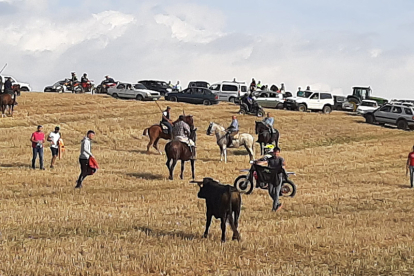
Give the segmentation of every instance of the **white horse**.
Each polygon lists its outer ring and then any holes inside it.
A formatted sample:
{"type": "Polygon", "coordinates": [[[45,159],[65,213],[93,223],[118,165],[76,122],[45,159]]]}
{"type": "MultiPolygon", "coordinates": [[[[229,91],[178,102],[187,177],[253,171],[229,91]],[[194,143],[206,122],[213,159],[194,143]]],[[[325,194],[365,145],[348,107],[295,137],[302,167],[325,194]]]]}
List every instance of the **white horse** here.
{"type": "MultiPolygon", "coordinates": [[[[218,144],[220,148],[220,157],[221,157],[220,161],[223,161],[223,155],[226,164],[227,162],[227,147],[226,130],[224,127],[217,124],[213,122],[211,122],[207,130],[207,135],[211,135],[211,134],[215,133],[218,144]]],[[[234,140],[229,148],[237,148],[241,146],[244,146],[248,152],[251,161],[254,157],[254,140],[253,136],[247,133],[241,133],[243,134],[238,134],[238,138],[234,140]]]]}

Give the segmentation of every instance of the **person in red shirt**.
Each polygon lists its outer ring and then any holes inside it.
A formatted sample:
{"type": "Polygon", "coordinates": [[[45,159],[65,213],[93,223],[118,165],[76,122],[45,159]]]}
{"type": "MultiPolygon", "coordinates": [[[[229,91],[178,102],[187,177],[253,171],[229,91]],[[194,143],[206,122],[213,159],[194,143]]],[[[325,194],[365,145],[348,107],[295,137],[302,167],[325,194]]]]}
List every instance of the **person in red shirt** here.
{"type": "Polygon", "coordinates": [[[32,169],[35,169],[35,162],[38,154],[39,154],[40,168],[41,170],[45,170],[43,162],[43,145],[45,141],[45,136],[43,132],[42,133],[43,128],[40,124],[37,128],[37,131],[33,133],[30,139],[32,143],[33,154],[32,163],[32,169]]]}
{"type": "Polygon", "coordinates": [[[412,189],[414,186],[413,184],[414,180],[414,145],[413,148],[411,152],[409,154],[407,159],[406,168],[406,176],[410,171],[410,184],[412,189]]]}

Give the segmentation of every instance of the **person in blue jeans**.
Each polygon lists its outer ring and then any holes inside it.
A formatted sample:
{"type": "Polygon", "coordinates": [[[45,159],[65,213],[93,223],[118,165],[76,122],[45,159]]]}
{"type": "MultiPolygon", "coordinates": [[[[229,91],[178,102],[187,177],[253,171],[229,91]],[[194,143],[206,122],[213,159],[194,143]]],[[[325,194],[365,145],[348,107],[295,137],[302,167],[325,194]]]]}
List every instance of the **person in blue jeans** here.
{"type": "Polygon", "coordinates": [[[33,156],[32,161],[32,169],[35,169],[35,165],[37,157],[37,155],[39,155],[40,167],[41,170],[45,170],[43,162],[43,145],[45,141],[45,136],[43,132],[43,128],[40,124],[37,128],[37,131],[32,134],[30,140],[32,143],[33,156]]]}

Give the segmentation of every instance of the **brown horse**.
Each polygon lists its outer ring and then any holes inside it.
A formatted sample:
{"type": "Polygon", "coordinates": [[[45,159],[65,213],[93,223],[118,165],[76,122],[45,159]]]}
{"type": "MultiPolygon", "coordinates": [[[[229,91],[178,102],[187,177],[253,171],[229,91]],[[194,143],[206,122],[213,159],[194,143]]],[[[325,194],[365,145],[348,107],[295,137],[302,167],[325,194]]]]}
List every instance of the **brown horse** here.
{"type": "MultiPolygon", "coordinates": [[[[173,181],[173,174],[175,166],[176,166],[177,160],[181,160],[181,171],[180,178],[183,179],[184,167],[185,161],[190,161],[191,165],[192,173],[192,178],[194,181],[195,175],[195,161],[192,157],[194,156],[191,151],[189,146],[179,141],[174,140],[169,142],[165,145],[165,149],[167,160],[166,165],[169,170],[169,179],[173,181]]],[[[196,143],[196,128],[191,130],[191,135],[188,137],[196,143]]]]}
{"type": "Polygon", "coordinates": [[[0,109],[2,113],[2,117],[6,117],[5,112],[8,107],[9,110],[9,115],[12,116],[13,116],[13,112],[14,106],[16,103],[16,96],[19,92],[20,94],[20,86],[13,85],[13,96],[10,94],[6,93],[0,94],[0,109]]]}
{"type": "MultiPolygon", "coordinates": [[[[160,138],[167,140],[171,140],[171,134],[168,134],[164,133],[160,124],[156,125],[152,125],[151,127],[145,129],[143,133],[144,136],[149,136],[150,141],[149,142],[147,146],[147,152],[148,154],[151,146],[152,145],[161,155],[162,153],[158,148],[158,142],[160,138]]],[[[193,115],[189,115],[184,117],[184,120],[190,127],[192,129],[194,128],[193,115]]],[[[174,125],[175,121],[173,124],[174,125]]]]}

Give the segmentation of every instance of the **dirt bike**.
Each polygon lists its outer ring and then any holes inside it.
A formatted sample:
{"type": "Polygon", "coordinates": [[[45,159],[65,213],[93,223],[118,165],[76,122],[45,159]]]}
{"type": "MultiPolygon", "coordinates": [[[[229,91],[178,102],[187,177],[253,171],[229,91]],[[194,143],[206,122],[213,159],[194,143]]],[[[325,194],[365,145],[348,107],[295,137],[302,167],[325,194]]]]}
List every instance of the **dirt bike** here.
{"type": "Polygon", "coordinates": [[[109,88],[117,85],[116,81],[115,83],[102,83],[97,86],[96,85],[95,92],[95,93],[100,94],[106,94],[108,89],[109,88]]]}
{"type": "Polygon", "coordinates": [[[84,92],[88,92],[95,91],[95,86],[94,88],[93,80],[88,80],[87,82],[83,83],[81,83],[82,88],[84,92]]]}
{"type": "Polygon", "coordinates": [[[78,81],[72,82],[71,80],[67,79],[66,78],[66,82],[62,85],[66,86],[67,90],[72,91],[72,93],[82,93],[84,92],[83,88],[81,84],[82,83],[78,81]]]}
{"type": "MultiPolygon", "coordinates": [[[[268,185],[272,178],[269,168],[257,165],[255,161],[249,161],[252,165],[250,169],[239,170],[242,172],[248,172],[248,175],[241,175],[236,178],[234,182],[234,186],[241,192],[247,194],[252,193],[254,188],[267,189],[268,185]]],[[[297,175],[293,172],[283,172],[281,192],[280,193],[281,196],[294,197],[296,193],[296,185],[288,177],[292,175],[297,175]]]]}

